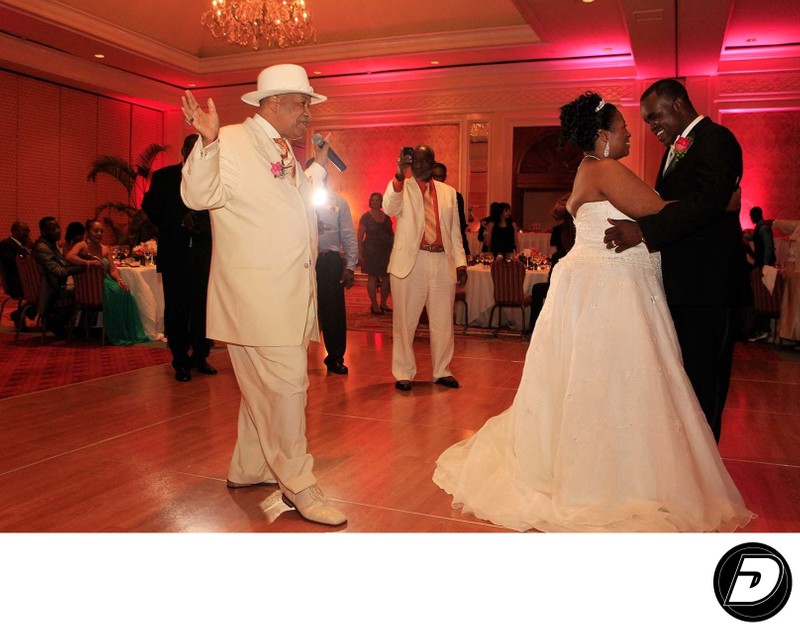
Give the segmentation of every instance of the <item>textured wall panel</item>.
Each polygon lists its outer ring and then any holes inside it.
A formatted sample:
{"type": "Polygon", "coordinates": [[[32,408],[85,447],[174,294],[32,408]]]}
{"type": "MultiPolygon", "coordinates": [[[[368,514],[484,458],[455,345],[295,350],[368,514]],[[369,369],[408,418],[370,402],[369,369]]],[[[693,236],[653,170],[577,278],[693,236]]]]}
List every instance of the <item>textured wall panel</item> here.
{"type": "Polygon", "coordinates": [[[0,212],[0,237],[4,238],[8,235],[11,223],[16,220],[24,220],[30,224],[30,217],[20,215],[18,209],[18,138],[17,134],[18,118],[18,79],[16,75],[0,71],[0,148],[0,212]]]}
{"type": "Polygon", "coordinates": [[[94,216],[96,201],[96,184],[86,180],[96,154],[97,138],[97,114],[99,97],[67,88],[61,88],[61,133],[59,146],[61,171],[59,198],[62,226],[64,232],[68,222],[75,221],[85,222],[87,218],[94,216]]]}
{"type": "Polygon", "coordinates": [[[18,137],[19,146],[18,175],[19,188],[17,197],[18,211],[21,217],[31,217],[30,223],[34,237],[38,237],[38,228],[33,228],[40,218],[49,215],[59,217],[60,153],[58,149],[60,136],[60,87],[51,84],[19,76],[18,137]]]}
{"type": "Polygon", "coordinates": [[[763,207],[765,218],[800,219],[800,170],[797,160],[790,158],[796,153],[800,135],[800,111],[777,112],[726,113],[721,117],[722,123],[734,133],[742,146],[744,165],[744,174],[742,182],[742,210],[740,218],[743,226],[748,227],[752,225],[749,218],[749,209],[755,205],[763,207]]]}
{"type": "MultiPolygon", "coordinates": [[[[108,155],[120,157],[131,163],[131,105],[102,97],[98,99],[97,146],[97,156],[108,155]]],[[[105,174],[99,174],[96,180],[96,205],[108,202],[117,202],[128,203],[129,199],[126,189],[113,178],[105,174]]],[[[127,226],[127,217],[117,212],[111,212],[115,222],[125,230],[127,226]]]]}
{"type": "MultiPolygon", "coordinates": [[[[147,146],[153,143],[164,144],[163,137],[163,113],[138,106],[134,106],[132,113],[132,133],[131,137],[132,153],[132,161],[134,165],[140,154],[147,146]]],[[[156,159],[153,165],[154,170],[167,165],[166,158],[168,154],[162,153],[156,159]]],[[[141,204],[141,192],[147,188],[148,182],[138,182],[145,187],[139,189],[137,199],[137,205],[141,204]]]]}

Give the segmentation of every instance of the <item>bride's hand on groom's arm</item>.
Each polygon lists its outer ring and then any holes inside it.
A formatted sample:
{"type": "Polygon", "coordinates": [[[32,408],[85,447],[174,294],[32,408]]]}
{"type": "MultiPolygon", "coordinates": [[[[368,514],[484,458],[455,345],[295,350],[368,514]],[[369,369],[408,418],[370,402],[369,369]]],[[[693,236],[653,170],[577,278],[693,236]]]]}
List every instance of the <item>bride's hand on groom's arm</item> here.
{"type": "Polygon", "coordinates": [[[611,225],[605,232],[604,241],[608,249],[615,249],[615,253],[619,253],[644,242],[644,239],[639,224],[633,221],[624,219],[607,219],[611,225]]]}

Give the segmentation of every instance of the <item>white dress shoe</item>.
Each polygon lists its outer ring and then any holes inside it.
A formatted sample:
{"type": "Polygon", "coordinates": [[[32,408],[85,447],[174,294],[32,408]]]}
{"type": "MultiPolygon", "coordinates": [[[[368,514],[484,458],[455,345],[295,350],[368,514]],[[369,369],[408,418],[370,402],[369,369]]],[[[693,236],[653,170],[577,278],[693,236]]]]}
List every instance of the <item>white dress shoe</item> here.
{"type": "Polygon", "coordinates": [[[326,525],[335,526],[343,524],[347,519],[344,514],[330,505],[322,490],[316,484],[296,494],[283,490],[283,500],[288,506],[296,509],[302,517],[309,521],[326,525]]]}

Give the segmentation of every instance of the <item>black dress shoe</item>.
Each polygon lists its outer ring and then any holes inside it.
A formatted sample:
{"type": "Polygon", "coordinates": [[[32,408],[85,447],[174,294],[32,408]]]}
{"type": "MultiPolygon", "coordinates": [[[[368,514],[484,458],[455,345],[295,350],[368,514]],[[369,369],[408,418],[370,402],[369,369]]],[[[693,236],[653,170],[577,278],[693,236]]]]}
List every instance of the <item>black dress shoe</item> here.
{"type": "Polygon", "coordinates": [[[340,375],[344,375],[348,374],[349,370],[344,364],[343,362],[335,362],[327,365],[327,372],[340,375]]]}
{"type": "Polygon", "coordinates": [[[395,388],[401,391],[409,391],[412,389],[412,385],[411,381],[407,380],[399,380],[395,382],[395,388]]]}
{"type": "Polygon", "coordinates": [[[189,368],[180,367],[175,369],[175,380],[181,382],[187,382],[191,381],[191,373],[189,368]]]}
{"type": "Polygon", "coordinates": [[[448,376],[444,377],[441,377],[435,380],[435,384],[441,385],[450,388],[459,388],[460,386],[457,380],[452,376],[448,376]]]}
{"type": "Polygon", "coordinates": [[[210,365],[206,360],[202,362],[197,364],[195,369],[199,372],[203,374],[210,375],[215,375],[218,373],[217,369],[210,365]]]}

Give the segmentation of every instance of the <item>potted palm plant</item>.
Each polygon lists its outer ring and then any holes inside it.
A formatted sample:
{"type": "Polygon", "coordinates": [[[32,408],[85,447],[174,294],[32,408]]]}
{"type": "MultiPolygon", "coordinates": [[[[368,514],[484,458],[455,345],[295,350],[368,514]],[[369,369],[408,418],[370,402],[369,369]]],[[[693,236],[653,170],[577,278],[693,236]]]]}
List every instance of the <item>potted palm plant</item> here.
{"type": "MultiPolygon", "coordinates": [[[[86,179],[95,182],[98,175],[104,173],[118,181],[127,191],[127,201],[110,201],[97,206],[94,217],[99,218],[114,233],[114,243],[131,247],[151,237],[144,232],[149,228],[149,223],[140,206],[152,172],[152,164],[158,155],[168,147],[153,142],[139,154],[134,167],[122,158],[115,156],[103,155],[96,158],[86,179]],[[114,219],[116,211],[127,217],[127,225],[118,224],[114,219]]],[[[154,236],[155,228],[152,228],[154,236]]]]}

